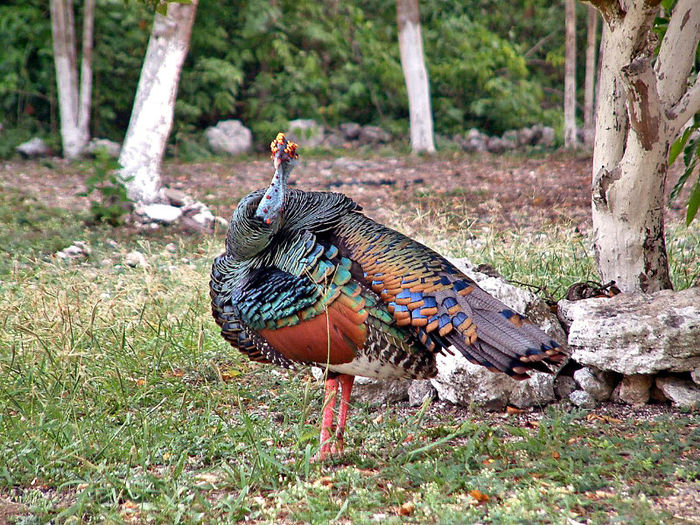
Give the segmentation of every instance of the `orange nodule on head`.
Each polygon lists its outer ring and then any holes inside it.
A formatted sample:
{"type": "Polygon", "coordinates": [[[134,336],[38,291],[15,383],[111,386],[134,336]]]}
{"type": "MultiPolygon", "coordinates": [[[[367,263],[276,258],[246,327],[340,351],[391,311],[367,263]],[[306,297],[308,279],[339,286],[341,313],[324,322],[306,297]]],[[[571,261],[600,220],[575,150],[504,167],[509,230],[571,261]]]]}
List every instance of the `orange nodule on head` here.
{"type": "Polygon", "coordinates": [[[271,156],[274,160],[278,154],[280,156],[280,160],[291,160],[298,157],[297,151],[298,145],[295,143],[286,139],[284,133],[280,132],[275,139],[270,145],[271,152],[271,156]]]}

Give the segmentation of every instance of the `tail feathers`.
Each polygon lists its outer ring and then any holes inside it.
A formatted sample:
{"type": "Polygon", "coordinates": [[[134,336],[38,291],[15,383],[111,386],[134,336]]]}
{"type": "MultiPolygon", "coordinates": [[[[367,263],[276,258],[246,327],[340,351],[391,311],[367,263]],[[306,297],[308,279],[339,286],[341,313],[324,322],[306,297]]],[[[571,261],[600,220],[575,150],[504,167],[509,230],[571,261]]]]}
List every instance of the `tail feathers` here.
{"type": "Polygon", "coordinates": [[[559,350],[560,345],[522,316],[508,309],[500,311],[473,309],[472,314],[477,336],[475,341],[466,340],[458,333],[449,334],[448,339],[465,357],[471,361],[494,370],[500,371],[519,379],[529,378],[528,372],[533,370],[551,372],[545,362],[554,364],[559,362],[565,357],[559,350]]]}

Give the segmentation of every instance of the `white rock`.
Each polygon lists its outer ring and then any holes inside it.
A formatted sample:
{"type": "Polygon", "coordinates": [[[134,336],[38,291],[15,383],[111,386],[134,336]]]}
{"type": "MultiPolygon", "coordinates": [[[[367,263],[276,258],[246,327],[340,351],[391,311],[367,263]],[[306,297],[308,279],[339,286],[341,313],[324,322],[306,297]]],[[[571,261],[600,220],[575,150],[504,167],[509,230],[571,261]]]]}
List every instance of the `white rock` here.
{"type": "Polygon", "coordinates": [[[42,139],[38,137],[32,139],[19,145],[15,149],[16,151],[25,157],[30,158],[42,157],[47,156],[51,153],[50,149],[42,139]]]}
{"type": "Polygon", "coordinates": [[[430,380],[413,380],[408,388],[409,402],[410,406],[421,406],[426,399],[435,399],[437,393],[430,380]]]}
{"type": "Polygon", "coordinates": [[[289,122],[288,131],[286,135],[288,139],[297,143],[303,148],[307,148],[318,147],[323,143],[325,131],[322,125],[311,119],[297,119],[289,122]]]}
{"type": "Polygon", "coordinates": [[[606,373],[596,369],[585,367],[574,372],[573,376],[575,380],[582,389],[592,395],[596,401],[604,401],[610,398],[610,396],[615,386],[614,380],[611,374],[606,373]]]}
{"type": "Polygon", "coordinates": [[[126,255],[125,260],[124,259],[125,264],[133,268],[140,267],[147,267],[148,263],[143,253],[136,251],[132,251],[126,255]]]}
{"type": "Polygon", "coordinates": [[[118,158],[120,154],[121,146],[119,143],[107,139],[99,138],[92,138],[85,149],[85,153],[94,156],[97,150],[103,150],[109,157],[118,158]]]}
{"type": "Polygon", "coordinates": [[[88,258],[91,254],[91,250],[89,246],[84,242],[80,241],[75,241],[72,245],[58,252],[56,252],[56,256],[64,260],[73,260],[84,259],[88,258]]]}
{"type": "Polygon", "coordinates": [[[457,350],[454,356],[437,355],[438,375],[430,381],[436,389],[439,399],[455,404],[468,406],[473,403],[487,409],[494,410],[505,407],[508,403],[510,393],[515,386],[515,381],[506,375],[492,372],[481,366],[469,363],[457,350]]]}
{"type": "Polygon", "coordinates": [[[531,376],[528,380],[520,381],[515,381],[515,384],[509,396],[509,404],[519,408],[525,408],[535,406],[541,407],[556,400],[553,387],[554,379],[554,375],[538,372],[532,372],[531,376]]]}
{"type": "Polygon", "coordinates": [[[617,398],[622,402],[632,405],[643,405],[649,401],[651,394],[651,388],[654,381],[652,375],[637,374],[633,375],[625,376],[619,385],[619,389],[617,392],[617,398]]]}
{"type": "Polygon", "coordinates": [[[167,224],[170,224],[177,221],[183,214],[182,208],[177,207],[164,204],[151,204],[138,207],[135,213],[144,217],[149,221],[167,224]]]}
{"type": "Polygon", "coordinates": [[[250,151],[252,147],[252,132],[247,128],[238,120],[227,120],[218,122],[216,126],[207,128],[205,134],[210,147],[214,152],[221,153],[226,153],[232,155],[238,155],[250,151]]]}
{"type": "Polygon", "coordinates": [[[596,402],[593,396],[589,393],[583,390],[576,390],[569,395],[570,401],[575,405],[581,408],[595,408],[596,402]]]}
{"type": "Polygon", "coordinates": [[[568,341],[572,359],[582,364],[605,370],[612,370],[626,375],[643,374],[653,374],[663,371],[692,371],[700,367],[700,288],[696,287],[677,292],[666,290],[651,294],[621,294],[611,298],[596,298],[577,301],[559,301],[559,314],[571,323],[568,341]]]}
{"type": "Polygon", "coordinates": [[[538,144],[542,146],[548,147],[552,147],[554,145],[555,137],[555,130],[551,127],[546,126],[542,128],[542,135],[540,139],[538,144]]]}
{"type": "Polygon", "coordinates": [[[657,377],[656,384],[666,397],[672,401],[674,405],[683,408],[700,408],[700,387],[691,381],[676,377],[671,376],[669,377],[657,377]]]}

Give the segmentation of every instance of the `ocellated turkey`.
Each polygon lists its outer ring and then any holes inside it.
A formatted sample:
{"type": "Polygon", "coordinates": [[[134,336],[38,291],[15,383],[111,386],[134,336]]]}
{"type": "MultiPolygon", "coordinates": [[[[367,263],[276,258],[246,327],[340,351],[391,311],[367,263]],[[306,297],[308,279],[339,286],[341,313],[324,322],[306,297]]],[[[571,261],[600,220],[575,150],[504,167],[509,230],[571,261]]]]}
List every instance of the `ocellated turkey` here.
{"type": "Polygon", "coordinates": [[[318,458],[342,451],[344,430],[354,377],[389,378],[429,378],[436,375],[436,355],[455,349],[472,362],[520,379],[527,378],[530,370],[551,371],[545,363],[558,364],[564,356],[559,344],[522,316],[488,294],[443,257],[427,247],[365,216],[360,206],[340,193],[302,191],[288,188],[288,178],[297,161],[297,146],[280,133],[271,145],[275,173],[268,188],[252,192],[241,200],[230,219],[225,253],[215,259],[211,272],[210,289],[212,312],[225,340],[253,360],[293,369],[297,364],[314,365],[327,369],[325,401],[318,458]],[[341,394],[335,445],[330,440],[338,389],[341,394]]]}

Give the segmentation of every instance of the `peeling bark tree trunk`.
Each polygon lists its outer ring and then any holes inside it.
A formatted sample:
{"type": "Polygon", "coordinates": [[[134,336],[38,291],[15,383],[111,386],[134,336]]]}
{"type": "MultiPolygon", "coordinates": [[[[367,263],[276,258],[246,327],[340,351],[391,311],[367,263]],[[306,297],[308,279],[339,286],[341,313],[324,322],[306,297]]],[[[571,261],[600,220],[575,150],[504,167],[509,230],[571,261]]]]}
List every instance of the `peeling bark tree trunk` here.
{"type": "Polygon", "coordinates": [[[119,159],[122,168],[121,177],[126,181],[128,197],[135,202],[150,203],[160,200],[160,170],[167,141],[172,125],[174,109],[180,73],[187,53],[198,0],[192,0],[191,4],[168,4],[167,16],[156,14],[141,74],[130,121],[119,159]]]}
{"type": "Polygon", "coordinates": [[[84,4],[83,18],[82,59],[79,91],[74,17],[72,0],[50,0],[53,48],[59,104],[63,153],[66,158],[73,159],[78,157],[86,146],[90,137],[89,127],[91,102],[93,36],[95,0],[86,0],[84,4]]]}
{"type": "Polygon", "coordinates": [[[428,77],[424,59],[419,11],[418,0],[397,0],[396,4],[401,62],[408,94],[410,122],[410,129],[412,152],[435,152],[433,137],[433,124],[428,77]]]}
{"type": "Polygon", "coordinates": [[[584,92],[584,125],[583,132],[584,144],[589,147],[593,145],[593,140],[595,132],[594,127],[594,110],[595,88],[596,64],[597,30],[598,14],[595,9],[589,6],[587,12],[587,43],[585,59],[586,61],[584,92]]]}
{"type": "Polygon", "coordinates": [[[664,194],[670,146],[684,125],[700,108],[700,83],[695,75],[694,84],[688,88],[688,78],[692,69],[700,35],[700,4],[695,0],[679,0],[674,10],[657,58],[653,59],[658,37],[651,31],[660,0],[629,0],[624,11],[616,0],[590,0],[603,16],[604,26],[593,160],[592,212],[597,262],[603,281],[615,280],[619,288],[626,292],[643,291],[650,292],[671,287],[664,235],[664,194]]]}
{"type": "Polygon", "coordinates": [[[576,111],[576,23],[575,0],[565,0],[565,51],[564,124],[564,138],[565,148],[575,148],[577,144],[576,121],[575,117],[576,111]]]}

